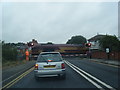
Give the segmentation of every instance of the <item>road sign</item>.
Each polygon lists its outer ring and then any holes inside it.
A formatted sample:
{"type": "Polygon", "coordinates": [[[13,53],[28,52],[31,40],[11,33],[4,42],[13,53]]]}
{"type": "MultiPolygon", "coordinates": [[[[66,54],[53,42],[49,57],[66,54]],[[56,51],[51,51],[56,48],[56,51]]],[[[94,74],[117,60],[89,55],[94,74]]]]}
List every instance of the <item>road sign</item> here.
{"type": "Polygon", "coordinates": [[[110,52],[109,48],[106,48],[106,53],[109,53],[110,52]]]}

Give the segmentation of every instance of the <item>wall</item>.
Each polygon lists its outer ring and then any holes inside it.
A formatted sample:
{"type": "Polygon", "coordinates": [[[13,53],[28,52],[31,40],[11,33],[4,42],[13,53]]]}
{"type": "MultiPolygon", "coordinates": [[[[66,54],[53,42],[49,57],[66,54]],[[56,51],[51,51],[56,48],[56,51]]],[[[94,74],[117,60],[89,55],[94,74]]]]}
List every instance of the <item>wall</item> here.
{"type": "Polygon", "coordinates": [[[120,52],[112,52],[108,54],[105,53],[107,52],[99,51],[93,51],[91,55],[93,55],[90,57],[94,58],[103,59],[109,59],[107,58],[114,60],[120,60],[120,52]],[[108,57],[108,55],[109,55],[109,56],[108,57]]]}

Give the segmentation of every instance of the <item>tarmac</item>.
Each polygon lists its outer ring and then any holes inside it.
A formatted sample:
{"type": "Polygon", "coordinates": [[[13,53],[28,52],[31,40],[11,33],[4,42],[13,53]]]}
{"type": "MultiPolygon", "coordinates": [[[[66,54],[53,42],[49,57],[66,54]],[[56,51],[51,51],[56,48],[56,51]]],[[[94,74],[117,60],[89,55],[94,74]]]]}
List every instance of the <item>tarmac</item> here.
{"type": "Polygon", "coordinates": [[[112,60],[100,59],[90,59],[88,60],[93,60],[93,61],[102,63],[107,64],[118,66],[120,66],[120,61],[116,60],[112,60]]]}

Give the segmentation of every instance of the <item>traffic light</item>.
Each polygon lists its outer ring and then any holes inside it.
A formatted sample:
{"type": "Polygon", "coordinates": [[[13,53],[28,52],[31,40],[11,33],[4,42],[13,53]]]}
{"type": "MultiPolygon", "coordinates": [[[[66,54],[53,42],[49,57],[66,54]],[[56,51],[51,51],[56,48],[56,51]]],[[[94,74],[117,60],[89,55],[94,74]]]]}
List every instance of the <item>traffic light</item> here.
{"type": "Polygon", "coordinates": [[[31,43],[31,46],[34,46],[34,43],[31,43]]]}
{"type": "Polygon", "coordinates": [[[91,43],[86,43],[85,46],[87,47],[91,47],[91,43]]]}
{"type": "Polygon", "coordinates": [[[35,44],[31,42],[27,44],[29,47],[35,46],[33,45],[35,44]]]}

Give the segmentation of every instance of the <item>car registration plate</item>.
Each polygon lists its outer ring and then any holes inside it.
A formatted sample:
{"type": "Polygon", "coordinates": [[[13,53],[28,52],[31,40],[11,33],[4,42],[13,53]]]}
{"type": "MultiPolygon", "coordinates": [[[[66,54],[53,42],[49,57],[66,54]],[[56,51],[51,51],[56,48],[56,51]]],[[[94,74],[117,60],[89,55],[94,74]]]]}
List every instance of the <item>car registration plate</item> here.
{"type": "Polygon", "coordinates": [[[48,66],[44,66],[44,68],[55,68],[55,65],[46,65],[48,66]]]}

